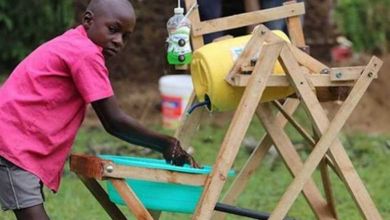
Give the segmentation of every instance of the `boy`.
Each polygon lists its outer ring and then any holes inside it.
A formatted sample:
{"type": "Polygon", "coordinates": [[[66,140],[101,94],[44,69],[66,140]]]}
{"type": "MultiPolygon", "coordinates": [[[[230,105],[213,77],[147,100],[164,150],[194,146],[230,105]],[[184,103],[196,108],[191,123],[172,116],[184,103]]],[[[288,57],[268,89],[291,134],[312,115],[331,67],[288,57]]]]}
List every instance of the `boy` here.
{"type": "Polygon", "coordinates": [[[13,210],[18,219],[49,219],[43,207],[42,183],[54,191],[58,190],[61,175],[66,158],[69,153],[77,131],[84,117],[86,106],[90,102],[102,124],[107,132],[123,140],[161,152],[166,160],[172,164],[182,166],[185,162],[198,167],[195,161],[181,148],[178,140],[172,137],[159,134],[146,129],[119,109],[109,81],[105,60],[117,54],[124,46],[135,25],[135,17],[133,8],[127,0],[92,0],[84,15],[82,25],[66,32],[62,35],[40,46],[20,63],[0,89],[0,202],[3,210],[13,210]]]}

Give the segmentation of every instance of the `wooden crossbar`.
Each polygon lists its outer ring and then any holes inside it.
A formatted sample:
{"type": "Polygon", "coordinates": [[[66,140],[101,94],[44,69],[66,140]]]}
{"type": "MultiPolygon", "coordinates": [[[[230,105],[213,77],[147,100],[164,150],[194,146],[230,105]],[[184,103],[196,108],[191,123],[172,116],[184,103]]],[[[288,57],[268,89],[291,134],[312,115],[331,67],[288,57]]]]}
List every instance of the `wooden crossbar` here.
{"type": "Polygon", "coordinates": [[[268,9],[250,12],[219,18],[209,20],[200,22],[193,25],[193,35],[196,36],[202,36],[202,35],[236,28],[244,26],[247,26],[266,22],[274,20],[303,15],[305,12],[304,3],[294,3],[287,6],[281,6],[268,9]]]}
{"type": "MultiPolygon", "coordinates": [[[[349,80],[337,81],[331,80],[331,75],[327,74],[303,74],[306,78],[310,80],[312,85],[316,87],[338,87],[345,86],[350,87],[354,85],[354,80],[356,80],[361,76],[358,74],[350,74],[346,73],[345,76],[351,79],[349,80]]],[[[291,86],[287,76],[283,75],[272,75],[267,82],[267,87],[286,87],[291,86]]],[[[251,75],[240,74],[233,77],[234,85],[238,87],[244,87],[250,82],[251,75]]]]}
{"type": "Polygon", "coordinates": [[[112,163],[107,163],[105,167],[103,174],[104,178],[127,178],[147,180],[155,182],[163,182],[181,184],[189,185],[200,186],[204,185],[206,179],[205,175],[200,175],[183,173],[166,170],[148,168],[134,167],[119,165],[112,163]],[[106,168],[109,167],[109,169],[106,168]]]}

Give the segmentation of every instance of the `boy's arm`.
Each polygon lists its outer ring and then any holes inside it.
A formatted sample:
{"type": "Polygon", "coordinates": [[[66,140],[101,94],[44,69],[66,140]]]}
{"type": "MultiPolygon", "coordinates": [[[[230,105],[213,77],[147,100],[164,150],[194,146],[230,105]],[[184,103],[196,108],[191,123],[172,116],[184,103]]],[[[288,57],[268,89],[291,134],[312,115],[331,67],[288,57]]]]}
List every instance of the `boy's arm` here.
{"type": "Polygon", "coordinates": [[[181,148],[180,143],[176,138],[158,133],[148,129],[143,126],[133,118],[129,116],[120,109],[115,97],[113,96],[108,98],[102,99],[91,103],[97,115],[106,131],[112,135],[128,142],[155,150],[163,154],[164,157],[169,163],[182,166],[184,163],[188,163],[194,167],[198,167],[197,163],[193,159],[192,157],[181,148]]]}

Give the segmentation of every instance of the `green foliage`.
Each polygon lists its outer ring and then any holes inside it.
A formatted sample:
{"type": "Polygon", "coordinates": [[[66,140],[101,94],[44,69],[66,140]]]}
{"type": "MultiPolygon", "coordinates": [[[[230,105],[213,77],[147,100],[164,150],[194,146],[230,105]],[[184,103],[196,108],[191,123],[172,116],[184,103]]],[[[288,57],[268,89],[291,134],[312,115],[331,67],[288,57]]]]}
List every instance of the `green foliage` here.
{"type": "Polygon", "coordinates": [[[0,46],[0,68],[3,70],[12,68],[30,52],[40,44],[61,33],[74,22],[74,9],[72,4],[72,0],[28,0],[30,1],[20,0],[11,1],[7,0],[0,0],[0,37],[1,41],[0,46]]]}
{"type": "Polygon", "coordinates": [[[390,25],[387,24],[390,19],[390,0],[339,0],[336,10],[336,21],[344,34],[353,41],[355,50],[372,52],[378,49],[383,52],[387,51],[387,42],[390,38],[390,25]]]}

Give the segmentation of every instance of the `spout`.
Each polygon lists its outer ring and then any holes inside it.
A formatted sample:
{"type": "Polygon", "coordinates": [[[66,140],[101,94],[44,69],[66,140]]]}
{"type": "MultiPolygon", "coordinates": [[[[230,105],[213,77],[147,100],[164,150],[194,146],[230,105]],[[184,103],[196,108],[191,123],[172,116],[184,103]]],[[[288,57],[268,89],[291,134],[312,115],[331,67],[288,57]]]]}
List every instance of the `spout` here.
{"type": "Polygon", "coordinates": [[[186,115],[190,115],[195,109],[199,107],[206,106],[209,108],[211,104],[210,101],[210,99],[206,98],[205,101],[198,103],[195,104],[190,107],[186,113],[186,115]]]}

